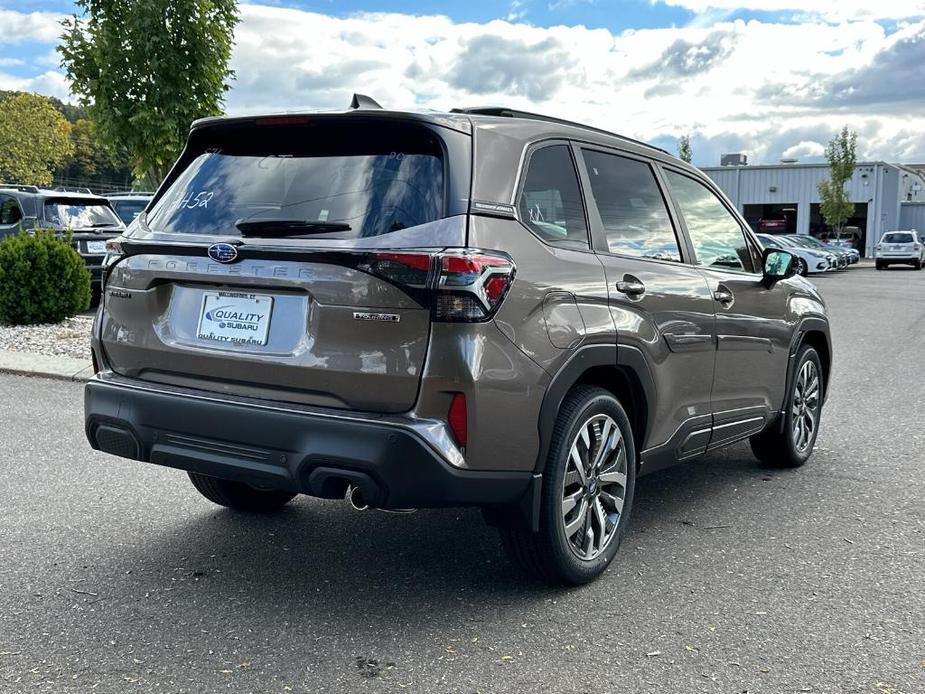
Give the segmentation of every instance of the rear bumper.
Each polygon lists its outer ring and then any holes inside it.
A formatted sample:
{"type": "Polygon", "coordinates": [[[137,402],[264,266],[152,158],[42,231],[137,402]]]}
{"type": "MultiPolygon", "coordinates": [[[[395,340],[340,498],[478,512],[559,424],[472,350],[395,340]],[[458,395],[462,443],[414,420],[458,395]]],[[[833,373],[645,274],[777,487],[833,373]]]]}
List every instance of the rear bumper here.
{"type": "Polygon", "coordinates": [[[416,422],[401,423],[394,417],[352,417],[345,414],[278,407],[270,403],[234,400],[212,394],[151,387],[137,382],[97,375],[85,387],[86,434],[92,448],[119,456],[242,482],[326,498],[344,497],[348,483],[360,488],[370,505],[388,509],[507,504],[521,501],[534,482],[531,472],[474,471],[452,465],[416,428],[416,422]]]}

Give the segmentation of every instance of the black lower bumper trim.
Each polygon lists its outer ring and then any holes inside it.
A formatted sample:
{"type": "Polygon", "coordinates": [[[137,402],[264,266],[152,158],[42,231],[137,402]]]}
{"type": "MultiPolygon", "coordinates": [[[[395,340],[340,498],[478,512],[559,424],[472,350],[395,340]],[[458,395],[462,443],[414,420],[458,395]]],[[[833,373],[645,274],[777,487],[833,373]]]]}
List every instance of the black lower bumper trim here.
{"type": "Polygon", "coordinates": [[[453,467],[409,428],[388,424],[314,415],[306,412],[259,407],[218,398],[187,397],[179,393],[120,385],[94,377],[85,388],[86,435],[93,448],[116,455],[246,483],[328,498],[343,497],[348,484],[360,487],[370,504],[383,508],[417,508],[518,503],[532,482],[532,471],[517,472],[473,471],[453,467]]]}

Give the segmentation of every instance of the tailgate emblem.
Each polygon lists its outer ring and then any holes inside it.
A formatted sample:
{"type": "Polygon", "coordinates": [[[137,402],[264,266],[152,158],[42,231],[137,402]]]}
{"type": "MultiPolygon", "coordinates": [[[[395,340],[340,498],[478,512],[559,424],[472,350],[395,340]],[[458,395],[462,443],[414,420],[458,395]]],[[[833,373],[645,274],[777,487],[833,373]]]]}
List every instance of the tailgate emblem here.
{"type": "Polygon", "coordinates": [[[398,322],[400,321],[400,316],[397,314],[372,312],[354,312],[353,317],[355,320],[366,321],[398,322]]]}
{"type": "Polygon", "coordinates": [[[238,251],[233,245],[226,243],[218,243],[211,245],[208,249],[208,256],[215,261],[222,263],[231,263],[238,259],[238,251]]]}

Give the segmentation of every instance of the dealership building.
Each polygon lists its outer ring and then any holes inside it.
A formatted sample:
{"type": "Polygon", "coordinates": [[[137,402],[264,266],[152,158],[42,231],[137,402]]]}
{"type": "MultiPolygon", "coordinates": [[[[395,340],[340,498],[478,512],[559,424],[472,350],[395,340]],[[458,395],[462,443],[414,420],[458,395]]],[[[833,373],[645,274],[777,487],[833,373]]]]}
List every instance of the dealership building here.
{"type": "MultiPolygon", "coordinates": [[[[704,172],[721,188],[742,213],[754,229],[758,230],[761,220],[785,220],[786,226],[782,230],[778,224],[775,232],[820,235],[826,228],[821,215],[818,183],[830,177],[828,164],[802,164],[794,162],[771,165],[748,166],[744,155],[723,155],[724,166],[703,168],[704,172]]],[[[860,233],[859,250],[867,257],[873,256],[873,248],[884,232],[899,229],[916,229],[925,236],[925,165],[900,165],[883,162],[858,163],[853,178],[845,185],[851,201],[855,203],[854,213],[845,226],[857,227],[860,233]]]]}

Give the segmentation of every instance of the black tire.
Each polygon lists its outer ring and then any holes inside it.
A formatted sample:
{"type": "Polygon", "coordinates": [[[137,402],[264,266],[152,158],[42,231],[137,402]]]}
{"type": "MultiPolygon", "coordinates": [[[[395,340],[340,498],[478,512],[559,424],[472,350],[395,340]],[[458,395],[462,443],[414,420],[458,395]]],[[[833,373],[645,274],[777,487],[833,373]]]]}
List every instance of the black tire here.
{"type": "Polygon", "coordinates": [[[808,267],[805,261],[801,258],[797,258],[797,264],[796,273],[804,277],[808,275],[808,267]]]}
{"type": "Polygon", "coordinates": [[[294,498],[296,494],[279,490],[260,489],[241,482],[232,481],[208,476],[193,472],[188,472],[189,478],[196,489],[206,498],[216,504],[238,510],[253,512],[268,512],[277,510],[294,498]]]}
{"type": "Polygon", "coordinates": [[[884,264],[878,261],[875,261],[875,266],[876,270],[881,271],[885,268],[884,264]]]}
{"type": "Polygon", "coordinates": [[[822,410],[822,396],[825,386],[824,381],[825,377],[818,354],[814,348],[808,345],[803,345],[797,354],[793,380],[786,394],[783,431],[780,430],[779,420],[762,432],[752,437],[750,442],[753,453],[764,464],[779,467],[799,467],[805,464],[811,456],[818,433],[822,410]],[[818,377],[817,404],[815,408],[815,425],[811,435],[803,448],[797,444],[795,430],[795,397],[800,381],[800,374],[808,361],[812,364],[818,377]]]}
{"type": "MultiPolygon", "coordinates": [[[[619,402],[606,390],[589,386],[576,386],[566,395],[557,418],[543,475],[540,514],[539,533],[533,533],[521,524],[511,523],[500,528],[503,545],[513,562],[528,573],[552,585],[579,585],[593,580],[605,570],[615,556],[626,533],[632,507],[636,468],[635,446],[628,417],[619,402]],[[565,530],[562,507],[571,446],[586,425],[596,416],[609,417],[618,427],[622,437],[626,473],[622,510],[607,515],[603,525],[608,529],[612,514],[617,517],[616,527],[602,532],[606,543],[593,558],[585,559],[578,556],[565,530]]],[[[591,533],[591,525],[600,525],[590,517],[600,486],[595,482],[583,494],[588,494],[592,505],[588,509],[583,527],[591,533]]]]}
{"type": "Polygon", "coordinates": [[[917,271],[922,269],[922,260],[918,260],[914,262],[914,267],[917,271]]]}

